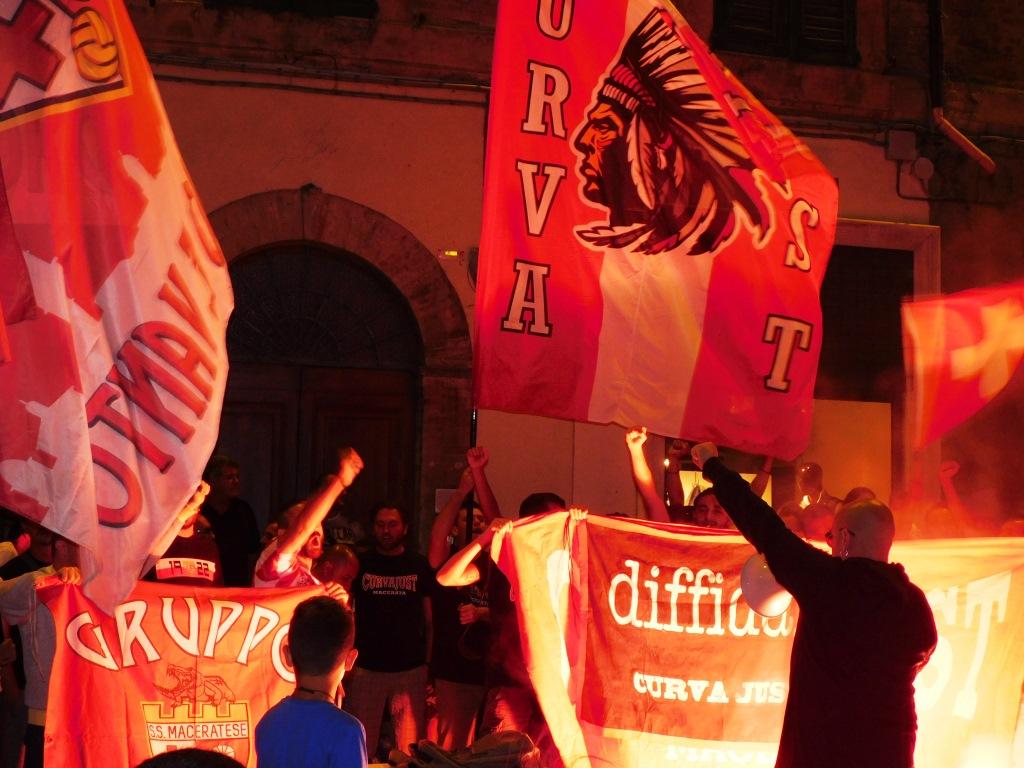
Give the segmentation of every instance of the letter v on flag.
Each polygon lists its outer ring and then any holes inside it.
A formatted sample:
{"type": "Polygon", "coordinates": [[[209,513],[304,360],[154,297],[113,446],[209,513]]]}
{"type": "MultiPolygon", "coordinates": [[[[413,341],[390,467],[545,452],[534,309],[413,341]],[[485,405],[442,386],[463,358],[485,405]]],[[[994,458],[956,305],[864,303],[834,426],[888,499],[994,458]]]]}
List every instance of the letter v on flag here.
{"type": "Polygon", "coordinates": [[[88,595],[108,612],[132,589],[152,545],[170,531],[176,515],[195,488],[216,439],[227,368],[224,330],[234,304],[225,262],[174,141],[149,67],[121,0],[98,0],[70,5],[52,0],[13,0],[0,7],[0,165],[4,174],[0,201],[0,305],[0,403],[0,504],[82,545],[81,560],[88,595]]]}
{"type": "Polygon", "coordinates": [[[836,183],[819,161],[723,67],[681,17],[643,0],[608,0],[583,11],[578,2],[503,2],[499,6],[490,103],[482,233],[476,304],[475,397],[479,407],[604,423],[643,424],[660,434],[712,440],[744,450],[792,458],[807,445],[822,330],[818,295],[834,236],[838,202],[836,183]]]}
{"type": "Polygon", "coordinates": [[[971,417],[1005,388],[1019,367],[1024,354],[1024,281],[1007,285],[970,290],[939,298],[904,303],[902,308],[905,361],[914,383],[913,395],[916,424],[916,447],[923,447],[971,417]]]}

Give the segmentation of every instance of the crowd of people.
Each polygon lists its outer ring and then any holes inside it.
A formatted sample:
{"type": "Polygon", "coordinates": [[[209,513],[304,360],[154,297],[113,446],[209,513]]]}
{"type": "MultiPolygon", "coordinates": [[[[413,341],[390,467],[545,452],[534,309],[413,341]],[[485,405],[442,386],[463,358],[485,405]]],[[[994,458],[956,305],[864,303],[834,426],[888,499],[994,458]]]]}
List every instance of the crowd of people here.
{"type": "MultiPolygon", "coordinates": [[[[940,464],[936,478],[942,499],[929,498],[920,465],[916,465],[907,491],[893,494],[890,504],[894,515],[897,539],[921,539],[996,536],[1021,536],[1024,532],[1024,518],[989,515],[973,514],[961,496],[954,481],[961,469],[958,462],[949,459],[940,464]]],[[[666,448],[664,497],[658,490],[644,450],[648,434],[642,426],[627,431],[626,440],[634,483],[641,499],[645,516],[653,520],[724,529],[735,529],[733,521],[719,503],[709,483],[696,483],[687,493],[679,473],[692,465],[689,444],[681,440],[670,441],[666,448]]],[[[845,505],[878,497],[875,491],[865,486],[852,487],[842,498],[834,496],[825,488],[823,467],[813,461],[796,465],[794,473],[795,498],[778,500],[775,511],[790,529],[800,537],[824,543],[837,512],[845,505]]],[[[758,496],[764,496],[772,476],[773,460],[765,456],[748,484],[758,496]]]]}
{"type": "MultiPolygon", "coordinates": [[[[365,529],[343,513],[338,500],[363,469],[362,460],[353,448],[339,450],[336,468],[303,500],[284,509],[261,535],[252,508],[240,498],[241,467],[229,457],[213,456],[199,486],[165,539],[156,543],[142,575],[148,580],[208,587],[294,587],[323,584],[325,595],[301,603],[292,619],[287,652],[298,677],[294,694],[269,710],[256,730],[256,748],[260,766],[310,765],[365,766],[368,760],[397,760],[422,738],[444,750],[463,749],[483,735],[512,730],[529,736],[545,766],[560,764],[525,668],[510,583],[488,558],[492,538],[512,520],[503,516],[487,479],[488,451],[471,447],[456,489],[434,519],[425,556],[410,541],[410,515],[400,504],[382,503],[367,512],[365,529]]],[[[813,615],[821,595],[808,599],[807,574],[819,582],[850,554],[887,565],[888,547],[901,528],[907,535],[969,533],[968,519],[953,483],[956,465],[944,463],[940,477],[946,503],[938,508],[911,497],[906,507],[932,513],[913,515],[903,527],[868,487],[853,488],[841,499],[825,491],[822,468],[810,462],[796,467],[796,499],[772,508],[760,501],[774,466],[764,459],[749,485],[724,469],[719,460],[677,440],[667,446],[665,494],[658,491],[645,451],[646,429],[628,430],[626,443],[633,479],[648,519],[739,532],[758,546],[801,605],[802,615],[813,615]],[[704,482],[684,490],[680,469],[705,466],[704,482]],[[803,540],[828,541],[838,558],[826,557],[803,540]],[[792,570],[804,561],[806,574],[792,570]]],[[[49,667],[47,659],[25,650],[53,642],[53,620],[35,599],[35,580],[52,573],[65,582],[79,582],[73,544],[27,521],[0,546],[0,607],[6,638],[0,644],[3,765],[18,766],[21,746],[25,768],[41,767],[49,667]]],[[[543,490],[526,496],[516,512],[519,518],[568,509],[563,498],[543,490]]],[[[856,577],[890,585],[900,606],[917,596],[901,576],[876,567],[856,577]]],[[[907,653],[915,670],[930,652],[928,628],[915,630],[907,653]]],[[[805,697],[791,707],[816,707],[813,674],[800,690],[805,697]]],[[[796,648],[821,641],[812,634],[820,629],[797,634],[796,648]]]]}

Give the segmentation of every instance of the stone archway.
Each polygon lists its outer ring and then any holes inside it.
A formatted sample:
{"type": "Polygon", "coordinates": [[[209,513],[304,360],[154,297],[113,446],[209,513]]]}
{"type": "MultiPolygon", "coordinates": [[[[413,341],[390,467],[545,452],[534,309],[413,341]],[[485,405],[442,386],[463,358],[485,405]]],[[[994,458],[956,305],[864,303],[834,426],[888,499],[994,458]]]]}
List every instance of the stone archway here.
{"type": "MultiPolygon", "coordinates": [[[[450,487],[456,479],[453,467],[464,461],[464,453],[469,444],[471,412],[471,342],[464,312],[455,291],[432,253],[408,231],[382,213],[308,185],[298,190],[276,190],[256,194],[228,203],[208,216],[229,262],[271,245],[293,242],[311,242],[356,255],[385,275],[405,298],[418,327],[423,347],[423,364],[420,374],[422,415],[419,442],[420,471],[417,485],[418,513],[433,509],[435,488],[450,487]]],[[[424,537],[430,526],[419,526],[424,537]]]]}

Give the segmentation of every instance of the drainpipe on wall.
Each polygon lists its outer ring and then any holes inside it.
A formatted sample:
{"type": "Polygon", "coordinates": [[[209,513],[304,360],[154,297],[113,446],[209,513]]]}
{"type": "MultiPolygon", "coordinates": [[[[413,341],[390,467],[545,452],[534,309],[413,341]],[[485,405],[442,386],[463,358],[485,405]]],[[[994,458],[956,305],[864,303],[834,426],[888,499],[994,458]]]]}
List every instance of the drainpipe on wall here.
{"type": "Polygon", "coordinates": [[[991,157],[975,144],[946,118],[943,111],[944,95],[944,56],[941,11],[941,0],[928,0],[929,38],[929,86],[932,118],[934,123],[941,132],[990,175],[996,171],[996,164],[991,157]]]}

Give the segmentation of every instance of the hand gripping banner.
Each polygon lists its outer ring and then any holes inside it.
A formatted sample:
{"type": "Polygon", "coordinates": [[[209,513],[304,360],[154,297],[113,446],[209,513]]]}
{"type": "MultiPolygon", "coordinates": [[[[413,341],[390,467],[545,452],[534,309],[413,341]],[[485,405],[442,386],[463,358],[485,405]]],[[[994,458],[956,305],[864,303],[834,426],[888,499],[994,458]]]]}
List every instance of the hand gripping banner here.
{"type": "Polygon", "coordinates": [[[499,5],[488,129],[483,225],[476,306],[475,391],[477,406],[602,423],[643,424],[659,434],[711,440],[755,453],[792,458],[807,445],[822,329],[818,294],[834,236],[838,202],[836,182],[825,168],[708,50],[682,18],[643,0],[609,0],[599,3],[506,0],[499,5]]]}
{"type": "MultiPolygon", "coordinates": [[[[740,588],[740,571],[754,549],[740,537],[696,535],[697,529],[591,515],[580,523],[561,512],[518,521],[508,534],[497,534],[491,554],[512,585],[527,668],[563,763],[574,768],[670,768],[683,764],[701,767],[773,765],[788,691],[788,664],[798,609],[794,602],[782,616],[766,619],[750,610],[740,588]]],[[[919,727],[915,763],[918,768],[977,767],[1009,764],[1024,679],[1024,545],[1020,538],[897,542],[891,556],[927,594],[940,635],[937,649],[915,683],[919,727]]]]}
{"type": "Polygon", "coordinates": [[[151,545],[164,532],[195,487],[216,439],[227,368],[224,334],[233,303],[226,264],[175,144],[151,73],[121,0],[13,0],[0,7],[0,275],[0,402],[0,503],[82,545],[86,590],[107,612],[130,591],[151,545]]]}

